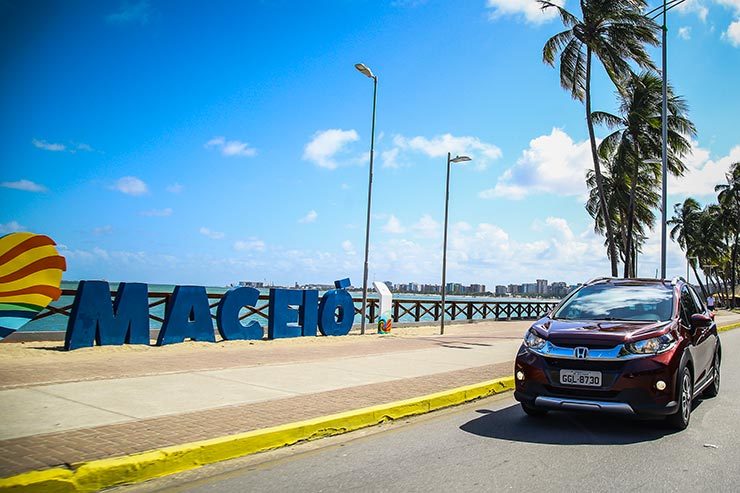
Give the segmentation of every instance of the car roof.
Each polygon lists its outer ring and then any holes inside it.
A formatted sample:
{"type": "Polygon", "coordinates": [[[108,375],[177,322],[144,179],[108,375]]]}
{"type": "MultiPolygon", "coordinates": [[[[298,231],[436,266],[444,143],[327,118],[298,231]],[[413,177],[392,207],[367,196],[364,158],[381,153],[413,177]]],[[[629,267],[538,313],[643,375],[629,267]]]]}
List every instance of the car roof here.
{"type": "Polygon", "coordinates": [[[589,285],[607,283],[618,285],[624,284],[625,285],[660,285],[668,287],[686,283],[686,281],[681,277],[670,279],[642,278],[625,278],[603,277],[599,277],[591,280],[583,285],[589,285]]]}

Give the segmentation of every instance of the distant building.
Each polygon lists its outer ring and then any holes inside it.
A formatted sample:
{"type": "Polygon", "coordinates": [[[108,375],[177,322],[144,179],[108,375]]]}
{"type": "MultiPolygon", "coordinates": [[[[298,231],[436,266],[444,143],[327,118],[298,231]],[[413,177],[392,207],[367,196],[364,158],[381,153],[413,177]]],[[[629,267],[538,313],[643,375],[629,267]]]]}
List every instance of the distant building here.
{"type": "Polygon", "coordinates": [[[536,294],[538,293],[537,289],[538,287],[537,283],[524,283],[526,284],[522,284],[522,290],[523,294],[536,294]]]}
{"type": "Polygon", "coordinates": [[[486,285],[478,284],[471,284],[469,289],[471,293],[482,293],[486,291],[485,286],[486,285]]]}
{"type": "Polygon", "coordinates": [[[522,293],[522,286],[518,284],[510,284],[509,283],[508,288],[509,293],[513,295],[522,293]]]}
{"type": "Polygon", "coordinates": [[[507,294],[508,290],[507,286],[501,285],[496,285],[495,288],[495,294],[498,296],[502,296],[507,294]]]}
{"type": "Polygon", "coordinates": [[[241,287],[248,287],[260,289],[258,288],[264,288],[264,282],[248,281],[239,281],[238,285],[241,287]]]}
{"type": "Polygon", "coordinates": [[[547,294],[548,282],[546,279],[537,279],[536,282],[536,294],[544,295],[547,294]]]}
{"type": "Polygon", "coordinates": [[[560,298],[566,296],[569,291],[568,288],[567,283],[563,282],[553,282],[550,286],[550,294],[555,297],[559,297],[560,298]]]}

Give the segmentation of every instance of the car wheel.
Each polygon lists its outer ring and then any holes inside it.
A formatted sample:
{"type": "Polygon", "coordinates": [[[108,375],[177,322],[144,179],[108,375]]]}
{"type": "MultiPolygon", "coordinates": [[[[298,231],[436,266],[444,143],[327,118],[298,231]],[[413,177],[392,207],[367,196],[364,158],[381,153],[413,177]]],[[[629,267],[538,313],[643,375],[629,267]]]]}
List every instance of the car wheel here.
{"type": "Polygon", "coordinates": [[[681,372],[678,372],[680,376],[677,383],[677,394],[678,408],[676,413],[668,416],[667,421],[670,426],[678,430],[686,429],[689,425],[691,412],[693,392],[693,385],[691,373],[687,367],[683,367],[681,372]]]}
{"type": "Polygon", "coordinates": [[[540,417],[545,416],[548,412],[548,410],[540,408],[523,403],[521,403],[521,407],[526,414],[533,417],[540,417]]]}
{"type": "Polygon", "coordinates": [[[720,369],[721,357],[718,349],[715,353],[714,363],[712,368],[713,376],[713,381],[711,385],[705,390],[703,395],[710,398],[715,397],[718,395],[720,387],[720,369]]]}

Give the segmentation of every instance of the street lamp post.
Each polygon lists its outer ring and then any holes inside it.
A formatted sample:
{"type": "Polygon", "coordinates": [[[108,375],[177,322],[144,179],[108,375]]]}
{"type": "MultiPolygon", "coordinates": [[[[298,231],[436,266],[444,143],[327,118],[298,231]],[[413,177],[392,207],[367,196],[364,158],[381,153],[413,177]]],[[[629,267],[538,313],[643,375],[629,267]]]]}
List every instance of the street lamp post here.
{"type": "Polygon", "coordinates": [[[376,109],[377,87],[378,79],[366,65],[359,63],[354,66],[362,74],[373,80],[373,100],[372,111],[371,140],[368,189],[367,212],[364,261],[362,305],[361,312],[361,334],[365,334],[366,322],[367,289],[368,275],[369,241],[371,213],[372,186],[373,180],[374,144],[376,109]]]}
{"type": "Polygon", "coordinates": [[[661,278],[666,279],[667,232],[667,43],[667,19],[666,0],[663,0],[662,50],[662,155],[662,193],[661,204],[662,212],[661,235],[661,278]]]}
{"type": "Polygon", "coordinates": [[[451,154],[448,152],[447,161],[446,183],[445,204],[444,232],[443,243],[443,254],[442,275],[441,298],[441,309],[442,307],[441,318],[440,335],[444,334],[445,309],[446,289],[446,267],[447,245],[448,215],[450,179],[450,175],[451,163],[458,163],[472,160],[467,156],[456,156],[455,158],[451,158],[451,154]]]}

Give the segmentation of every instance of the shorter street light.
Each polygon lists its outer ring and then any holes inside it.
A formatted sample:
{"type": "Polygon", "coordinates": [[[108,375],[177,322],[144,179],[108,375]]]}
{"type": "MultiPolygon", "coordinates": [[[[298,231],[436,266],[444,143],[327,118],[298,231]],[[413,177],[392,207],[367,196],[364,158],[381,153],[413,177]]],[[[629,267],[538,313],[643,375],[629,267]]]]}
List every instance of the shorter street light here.
{"type": "Polygon", "coordinates": [[[445,201],[444,237],[443,242],[443,256],[442,275],[441,298],[441,308],[442,306],[440,333],[442,336],[444,333],[445,309],[446,289],[446,267],[447,245],[448,216],[449,196],[451,163],[457,163],[471,161],[471,158],[467,156],[456,156],[455,158],[451,158],[451,154],[448,152],[447,161],[446,188],[445,201]]]}

